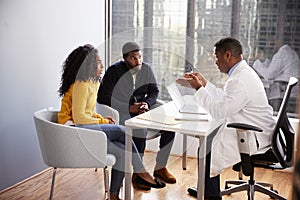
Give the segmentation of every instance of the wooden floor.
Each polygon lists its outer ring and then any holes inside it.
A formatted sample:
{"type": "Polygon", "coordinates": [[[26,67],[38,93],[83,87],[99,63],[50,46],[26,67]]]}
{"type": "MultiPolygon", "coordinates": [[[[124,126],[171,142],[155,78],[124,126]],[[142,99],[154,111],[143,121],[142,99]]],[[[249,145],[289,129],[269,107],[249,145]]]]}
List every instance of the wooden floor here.
{"type": "MultiPolygon", "coordinates": [[[[64,199],[81,200],[104,200],[103,179],[103,172],[101,168],[97,173],[92,169],[58,169],[56,179],[54,193],[54,200],[64,199]]],[[[133,199],[138,200],[195,200],[195,198],[188,195],[186,191],[189,186],[196,186],[197,178],[197,160],[189,157],[187,164],[187,170],[182,170],[181,165],[181,158],[176,156],[171,156],[168,163],[168,169],[177,177],[177,184],[168,184],[164,189],[152,189],[148,192],[144,192],[133,189],[133,199]]],[[[6,190],[0,191],[0,200],[15,200],[19,199],[34,200],[48,199],[50,189],[52,170],[49,169],[38,175],[6,190]]],[[[262,169],[257,169],[255,175],[256,180],[259,181],[272,182],[274,185],[274,189],[278,190],[278,193],[291,200],[292,186],[292,174],[290,173],[281,172],[262,169]]],[[[144,160],[148,170],[152,171],[155,161],[155,153],[147,152],[144,158],[144,160]]],[[[231,169],[227,169],[221,176],[221,185],[224,189],[224,180],[237,179],[237,173],[232,171],[231,169]]],[[[247,199],[246,192],[240,192],[231,195],[223,197],[223,200],[231,199],[236,200],[247,199]]],[[[262,200],[269,199],[268,196],[255,192],[255,199],[262,200]]],[[[123,197],[123,189],[120,196],[123,197]]]]}

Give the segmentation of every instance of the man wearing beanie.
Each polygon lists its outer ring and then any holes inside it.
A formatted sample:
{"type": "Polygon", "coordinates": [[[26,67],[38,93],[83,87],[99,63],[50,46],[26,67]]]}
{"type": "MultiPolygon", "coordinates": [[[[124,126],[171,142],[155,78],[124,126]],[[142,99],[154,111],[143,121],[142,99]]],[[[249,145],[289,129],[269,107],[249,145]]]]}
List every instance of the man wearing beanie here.
{"type": "MultiPolygon", "coordinates": [[[[123,60],[116,63],[109,67],[105,73],[101,84],[99,88],[97,102],[101,104],[105,104],[117,110],[120,115],[120,124],[123,125],[126,120],[148,111],[156,102],[159,91],[157,85],[156,78],[149,64],[142,61],[141,49],[138,43],[134,42],[127,42],[122,48],[123,60]]],[[[173,175],[169,173],[166,167],[170,152],[174,141],[175,133],[167,131],[160,131],[161,134],[160,139],[160,148],[157,154],[154,172],[154,176],[167,183],[176,183],[176,179],[173,175]]],[[[147,129],[135,129],[133,132],[133,139],[141,156],[143,157],[146,144],[147,129]]],[[[139,189],[146,190],[150,190],[150,187],[136,182],[135,179],[137,174],[133,173],[132,180],[134,186],[139,189]]]]}

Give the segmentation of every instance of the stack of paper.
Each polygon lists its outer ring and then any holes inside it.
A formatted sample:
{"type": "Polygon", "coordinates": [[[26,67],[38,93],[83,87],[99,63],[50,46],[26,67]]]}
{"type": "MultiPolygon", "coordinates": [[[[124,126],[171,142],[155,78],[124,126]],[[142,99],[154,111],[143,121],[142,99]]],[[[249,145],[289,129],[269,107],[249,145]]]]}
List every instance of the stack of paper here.
{"type": "Polygon", "coordinates": [[[174,116],[170,116],[159,113],[155,113],[147,112],[137,116],[137,118],[154,122],[156,122],[169,125],[173,125],[178,124],[183,122],[181,121],[176,120],[174,116]]]}

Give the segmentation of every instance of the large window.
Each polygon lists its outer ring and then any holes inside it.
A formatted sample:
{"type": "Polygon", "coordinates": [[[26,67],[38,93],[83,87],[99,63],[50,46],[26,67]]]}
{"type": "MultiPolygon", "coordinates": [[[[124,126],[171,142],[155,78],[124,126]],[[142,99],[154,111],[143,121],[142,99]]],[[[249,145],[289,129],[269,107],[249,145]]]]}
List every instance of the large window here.
{"type": "MultiPolygon", "coordinates": [[[[299,77],[300,33],[300,2],[296,0],[112,0],[111,5],[111,38],[110,43],[111,63],[121,60],[121,47],[127,41],[131,40],[139,42],[143,47],[143,61],[150,63],[157,77],[160,88],[160,99],[169,100],[169,95],[165,87],[186,71],[194,70],[203,73],[208,80],[221,87],[222,87],[228,76],[220,73],[214,62],[213,46],[216,41],[225,36],[233,36],[238,38],[242,43],[244,50],[244,58],[257,72],[263,81],[269,100],[275,111],[278,110],[289,76],[299,77]]],[[[288,110],[292,113],[296,113],[296,103],[298,88],[294,88],[288,110]]]]}

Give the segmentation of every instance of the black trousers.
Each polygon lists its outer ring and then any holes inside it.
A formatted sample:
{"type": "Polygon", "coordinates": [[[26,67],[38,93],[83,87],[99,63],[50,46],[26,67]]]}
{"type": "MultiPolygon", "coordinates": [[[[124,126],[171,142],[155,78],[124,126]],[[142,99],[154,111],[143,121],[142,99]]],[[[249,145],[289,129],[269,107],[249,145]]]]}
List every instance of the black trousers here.
{"type": "MultiPolygon", "coordinates": [[[[160,130],[162,131],[158,131],[161,133],[160,137],[159,146],[159,150],[157,154],[156,161],[156,169],[158,169],[166,166],[169,156],[174,140],[175,136],[175,132],[165,131],[160,130]]],[[[147,129],[134,129],[133,132],[133,137],[132,137],[138,151],[141,157],[142,159],[144,154],[146,143],[147,129]]],[[[132,118],[131,117],[128,113],[120,113],[120,124],[124,126],[125,120],[132,118]]]]}
{"type": "MultiPolygon", "coordinates": [[[[220,175],[218,175],[214,177],[210,177],[210,173],[211,157],[211,153],[209,152],[206,157],[205,177],[205,189],[204,194],[205,198],[212,197],[219,197],[221,196],[220,185],[220,175]]],[[[198,150],[199,152],[199,149],[198,150]]]]}
{"type": "MultiPolygon", "coordinates": [[[[166,131],[162,131],[161,129],[160,134],[159,147],[159,151],[157,152],[156,163],[156,169],[158,169],[162,168],[166,166],[173,143],[174,142],[175,134],[174,132],[166,131]]],[[[136,145],[137,149],[140,154],[141,158],[143,158],[143,156],[145,149],[146,145],[146,141],[147,129],[135,129],[133,132],[133,140],[136,145]]]]}

